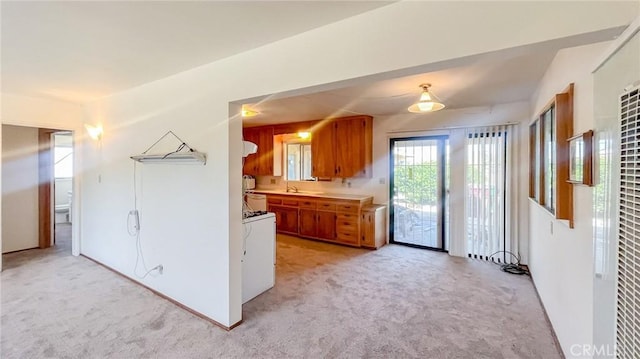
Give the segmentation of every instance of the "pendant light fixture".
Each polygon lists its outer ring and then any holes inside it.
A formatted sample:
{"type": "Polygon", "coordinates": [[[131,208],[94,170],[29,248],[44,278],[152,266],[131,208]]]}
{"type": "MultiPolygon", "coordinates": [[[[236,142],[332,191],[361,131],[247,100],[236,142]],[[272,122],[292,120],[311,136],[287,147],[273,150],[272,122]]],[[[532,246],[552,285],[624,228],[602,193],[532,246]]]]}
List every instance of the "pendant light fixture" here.
{"type": "Polygon", "coordinates": [[[443,109],[445,105],[437,101],[437,98],[428,91],[432,84],[422,84],[419,86],[423,91],[418,102],[409,107],[407,111],[414,113],[423,113],[434,112],[443,109]]]}

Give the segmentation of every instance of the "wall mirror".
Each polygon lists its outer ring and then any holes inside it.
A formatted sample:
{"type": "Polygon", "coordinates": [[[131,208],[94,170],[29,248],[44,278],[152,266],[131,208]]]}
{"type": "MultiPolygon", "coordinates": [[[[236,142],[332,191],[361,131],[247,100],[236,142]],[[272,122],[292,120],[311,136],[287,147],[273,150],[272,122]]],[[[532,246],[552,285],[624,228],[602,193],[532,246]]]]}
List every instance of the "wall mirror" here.
{"type": "Polygon", "coordinates": [[[593,130],[588,131],[572,137],[568,139],[569,145],[569,177],[568,182],[575,184],[593,186],[592,165],[593,139],[593,130]]]}

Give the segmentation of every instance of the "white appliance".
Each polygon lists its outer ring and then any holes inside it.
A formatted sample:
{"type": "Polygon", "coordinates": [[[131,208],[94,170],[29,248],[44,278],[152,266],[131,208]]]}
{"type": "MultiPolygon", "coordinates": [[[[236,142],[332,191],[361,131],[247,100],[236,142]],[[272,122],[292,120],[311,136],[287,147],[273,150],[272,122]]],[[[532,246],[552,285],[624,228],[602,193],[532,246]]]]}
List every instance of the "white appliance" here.
{"type": "Polygon", "coordinates": [[[276,242],[275,214],[271,213],[264,214],[243,219],[244,235],[244,254],[242,262],[242,298],[243,304],[271,288],[275,285],[276,242]]]}
{"type": "Polygon", "coordinates": [[[246,196],[247,204],[250,209],[254,211],[266,211],[267,209],[267,200],[266,195],[262,194],[251,193],[247,193],[246,196]]]}
{"type": "Polygon", "coordinates": [[[244,190],[248,190],[255,189],[255,178],[249,175],[244,175],[243,178],[243,188],[244,190]]]}

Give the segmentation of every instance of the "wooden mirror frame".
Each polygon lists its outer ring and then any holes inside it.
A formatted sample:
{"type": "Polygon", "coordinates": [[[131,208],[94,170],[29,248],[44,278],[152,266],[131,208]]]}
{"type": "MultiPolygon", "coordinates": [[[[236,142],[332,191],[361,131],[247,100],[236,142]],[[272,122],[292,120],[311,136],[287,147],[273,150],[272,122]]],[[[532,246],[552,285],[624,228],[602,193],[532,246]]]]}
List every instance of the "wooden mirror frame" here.
{"type": "Polygon", "coordinates": [[[569,177],[567,182],[574,184],[581,185],[593,186],[593,136],[593,131],[590,130],[572,137],[567,140],[569,144],[569,177]],[[579,159],[580,163],[575,163],[576,157],[573,152],[575,147],[582,146],[582,153],[579,159]],[[582,175],[580,178],[580,174],[576,169],[581,165],[582,167],[582,175]]]}

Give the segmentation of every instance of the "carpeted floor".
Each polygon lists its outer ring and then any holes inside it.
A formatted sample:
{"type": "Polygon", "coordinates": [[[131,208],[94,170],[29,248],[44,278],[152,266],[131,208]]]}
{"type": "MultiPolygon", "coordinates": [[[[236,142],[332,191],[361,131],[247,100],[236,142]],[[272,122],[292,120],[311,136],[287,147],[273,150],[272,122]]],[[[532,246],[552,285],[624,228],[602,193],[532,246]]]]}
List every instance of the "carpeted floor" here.
{"type": "Polygon", "coordinates": [[[373,251],[331,245],[279,235],[278,244],[276,287],[244,305],[244,323],[230,332],[218,328],[82,257],[72,257],[67,242],[59,240],[57,249],[34,250],[5,255],[2,276],[1,358],[261,358],[319,357],[366,358],[561,358],[530,279],[503,273],[494,265],[449,256],[445,254],[392,245],[373,251]]]}

